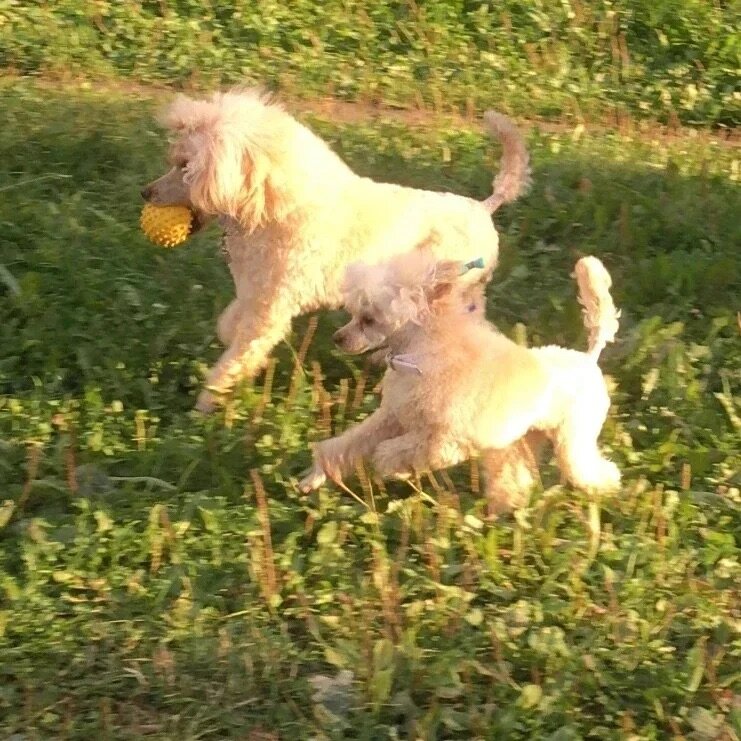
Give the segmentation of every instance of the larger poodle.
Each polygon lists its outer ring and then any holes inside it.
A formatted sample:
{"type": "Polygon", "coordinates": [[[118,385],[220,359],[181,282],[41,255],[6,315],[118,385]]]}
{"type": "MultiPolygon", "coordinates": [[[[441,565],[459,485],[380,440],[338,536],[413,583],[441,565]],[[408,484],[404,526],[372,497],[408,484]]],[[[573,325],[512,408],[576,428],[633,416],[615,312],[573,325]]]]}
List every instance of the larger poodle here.
{"type": "Polygon", "coordinates": [[[199,101],[180,96],[166,111],[163,122],[175,137],[170,152],[170,171],[141,190],[144,199],[158,205],[186,205],[194,211],[197,228],[217,216],[224,232],[224,250],[236,287],[236,296],[217,321],[218,337],[228,347],[211,371],[195,405],[201,412],[212,412],[220,396],[230,390],[237,380],[255,375],[264,365],[272,348],[290,331],[291,319],[308,311],[340,305],[342,277],[349,262],[375,263],[427,246],[441,259],[467,260],[482,255],[485,267],[469,272],[471,307],[482,309],[483,286],[497,263],[498,239],[490,214],[522,193],[528,177],[528,158],[524,143],[512,121],[492,111],[484,115],[486,129],[501,140],[503,151],[500,171],[493,183],[493,194],[482,202],[455,194],[425,191],[384,183],[356,175],[320,138],[259,92],[238,89],[199,101]]]}

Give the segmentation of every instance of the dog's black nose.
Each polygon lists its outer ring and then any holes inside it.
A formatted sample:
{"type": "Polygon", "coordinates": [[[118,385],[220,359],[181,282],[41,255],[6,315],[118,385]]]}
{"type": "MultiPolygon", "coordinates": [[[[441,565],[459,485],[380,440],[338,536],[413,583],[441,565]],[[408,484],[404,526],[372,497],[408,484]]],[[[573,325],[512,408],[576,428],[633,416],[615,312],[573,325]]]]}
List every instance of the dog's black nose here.
{"type": "Polygon", "coordinates": [[[148,186],[144,186],[140,191],[140,193],[142,197],[145,201],[149,201],[151,197],[152,193],[152,188],[148,186]]]}

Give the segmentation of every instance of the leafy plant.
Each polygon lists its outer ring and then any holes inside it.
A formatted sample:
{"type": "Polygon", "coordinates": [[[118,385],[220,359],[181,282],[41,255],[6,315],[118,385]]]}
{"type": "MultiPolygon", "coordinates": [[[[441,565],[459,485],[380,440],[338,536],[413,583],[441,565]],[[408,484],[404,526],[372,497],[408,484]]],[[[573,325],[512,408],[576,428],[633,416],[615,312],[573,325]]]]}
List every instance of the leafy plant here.
{"type": "Polygon", "coordinates": [[[0,4],[0,68],[25,74],[64,75],[90,74],[180,85],[257,82],[302,95],[328,94],[349,99],[410,107],[422,103],[441,109],[480,109],[493,106],[523,115],[551,118],[647,118],[692,124],[733,126],[738,123],[739,95],[737,82],[741,49],[738,3],[702,0],[631,0],[588,2],[581,0],[437,0],[370,3],[342,0],[262,0],[258,3],[248,0],[121,3],[117,0],[59,0],[53,3],[6,0],[0,4]]]}

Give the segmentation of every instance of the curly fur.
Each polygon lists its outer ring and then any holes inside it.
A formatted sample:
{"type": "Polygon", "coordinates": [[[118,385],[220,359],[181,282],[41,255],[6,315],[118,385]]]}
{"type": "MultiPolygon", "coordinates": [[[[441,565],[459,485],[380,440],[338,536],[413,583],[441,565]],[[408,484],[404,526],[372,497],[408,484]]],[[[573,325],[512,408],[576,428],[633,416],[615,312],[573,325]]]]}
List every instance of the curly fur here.
{"type": "Polygon", "coordinates": [[[195,212],[198,229],[216,216],[225,232],[229,265],[236,288],[236,297],[218,321],[218,335],[228,347],[209,374],[196,406],[205,413],[241,378],[254,376],[264,365],[273,346],[288,333],[292,318],[308,311],[340,305],[342,277],[348,264],[358,259],[371,264],[426,246],[438,257],[465,260],[481,256],[485,267],[468,274],[469,297],[483,311],[482,287],[497,263],[498,237],[489,215],[521,192],[527,181],[527,153],[515,126],[499,114],[487,117],[486,127],[503,141],[503,168],[495,182],[495,193],[483,202],[450,193],[437,193],[377,182],[358,176],[320,139],[262,93],[239,89],[201,100],[179,97],[166,111],[162,121],[174,138],[170,152],[171,170],[141,190],[145,199],[159,205],[186,205],[195,212]]]}
{"type": "MultiPolygon", "coordinates": [[[[349,323],[334,335],[339,347],[358,353],[384,342],[392,352],[414,360],[418,373],[389,369],[384,377],[381,407],[363,422],[338,437],[321,442],[315,447],[313,468],[300,484],[305,492],[318,486],[328,477],[338,480],[362,459],[369,459],[380,477],[400,476],[449,466],[479,455],[486,473],[489,510],[493,513],[519,504],[537,478],[537,456],[544,441],[553,443],[561,472],[574,486],[605,491],[619,486],[620,475],[616,466],[601,455],[596,442],[609,408],[609,396],[592,339],[587,353],[554,346],[526,349],[509,340],[479,316],[466,314],[459,282],[460,262],[439,262],[431,254],[420,253],[392,259],[386,265],[371,268],[353,267],[345,303],[353,315],[349,323]]],[[[601,279],[607,272],[595,257],[577,262],[577,274],[582,276],[580,298],[586,305],[586,324],[591,330],[603,321],[612,327],[616,312],[595,311],[595,307],[612,303],[601,279]],[[586,302],[586,293],[601,298],[596,302],[586,302]]]]}

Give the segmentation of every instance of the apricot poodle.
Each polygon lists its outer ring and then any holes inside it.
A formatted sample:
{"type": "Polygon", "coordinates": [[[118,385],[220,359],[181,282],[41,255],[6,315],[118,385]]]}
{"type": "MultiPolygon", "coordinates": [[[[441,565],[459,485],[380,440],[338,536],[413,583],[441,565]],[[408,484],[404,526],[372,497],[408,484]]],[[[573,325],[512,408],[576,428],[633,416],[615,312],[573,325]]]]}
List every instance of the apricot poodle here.
{"type": "Polygon", "coordinates": [[[252,377],[263,367],[272,348],[290,331],[291,319],[306,312],[341,304],[341,281],[348,263],[360,260],[372,264],[426,246],[439,258],[467,260],[482,255],[485,267],[468,275],[468,299],[482,312],[483,286],[497,262],[498,238],[490,216],[502,205],[518,197],[528,181],[528,156],[522,138],[510,119],[491,111],[484,115],[484,127],[502,143],[501,169],[493,182],[493,194],[482,201],[449,193],[433,192],[377,182],[355,174],[323,141],[267,97],[255,91],[239,89],[200,100],[180,97],[165,111],[164,122],[172,137],[169,172],[142,189],[142,197],[156,205],[186,205],[194,212],[196,230],[215,216],[224,232],[223,250],[235,283],[236,296],[217,321],[217,334],[227,348],[210,372],[195,407],[209,413],[239,379],[252,377]]]}
{"type": "Polygon", "coordinates": [[[621,479],[617,466],[602,455],[597,442],[611,402],[597,360],[606,342],[612,341],[618,326],[618,315],[609,292],[611,278],[601,262],[595,257],[582,258],[575,267],[589,336],[588,352],[552,346],[527,349],[506,338],[480,316],[466,312],[460,277],[465,268],[460,262],[436,260],[432,254],[421,251],[376,266],[354,265],[347,270],[345,304],[353,318],[335,334],[336,345],[348,352],[358,353],[382,346],[389,348],[389,367],[383,379],[381,407],[358,425],[315,446],[313,467],[299,484],[304,492],[318,487],[329,477],[338,481],[362,460],[369,460],[379,477],[398,477],[447,467],[479,455],[486,478],[486,491],[490,515],[519,504],[537,472],[537,451],[527,450],[533,442],[539,448],[539,437],[552,441],[561,472],[573,486],[601,491],[617,488],[621,479]]]}

